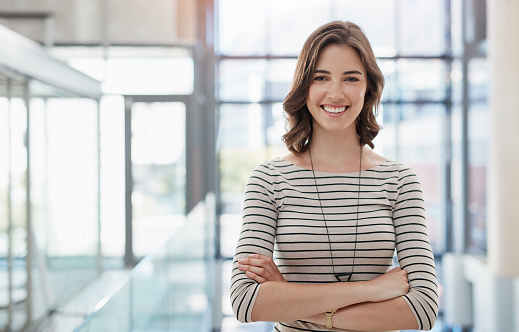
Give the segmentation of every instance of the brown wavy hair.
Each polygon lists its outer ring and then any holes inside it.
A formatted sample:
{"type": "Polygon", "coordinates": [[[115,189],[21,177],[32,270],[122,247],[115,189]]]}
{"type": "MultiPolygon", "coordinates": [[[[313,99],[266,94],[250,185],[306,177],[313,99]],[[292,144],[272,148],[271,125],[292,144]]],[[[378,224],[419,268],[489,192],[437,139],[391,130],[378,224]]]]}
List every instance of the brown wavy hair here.
{"type": "Polygon", "coordinates": [[[298,60],[291,89],[284,101],[283,106],[286,115],[287,125],[287,131],[282,138],[290,151],[299,155],[308,149],[312,134],[312,116],[308,109],[306,104],[309,88],[312,82],[316,63],[321,50],[325,47],[331,45],[345,45],[354,48],[358,53],[367,73],[367,84],[363,107],[356,121],[356,129],[361,146],[367,144],[374,149],[373,140],[381,129],[375,118],[379,106],[384,85],[384,77],[377,64],[375,56],[368,40],[361,28],[355,24],[350,22],[334,21],[321,26],[310,35],[304,44],[298,60]]]}

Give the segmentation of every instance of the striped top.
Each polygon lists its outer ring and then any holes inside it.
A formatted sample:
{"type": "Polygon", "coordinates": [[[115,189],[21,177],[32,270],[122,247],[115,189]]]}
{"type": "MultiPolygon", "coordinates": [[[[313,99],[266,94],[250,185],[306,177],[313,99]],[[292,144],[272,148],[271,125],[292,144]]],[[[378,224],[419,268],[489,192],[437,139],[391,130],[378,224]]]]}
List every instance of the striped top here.
{"type": "MultiPolygon", "coordinates": [[[[311,171],[277,158],[263,163],[254,170],[247,185],[245,193],[242,228],[233,263],[231,286],[231,300],[234,313],[240,322],[252,322],[251,314],[260,286],[238,269],[238,260],[252,253],[273,257],[274,248],[276,264],[287,281],[303,284],[336,282],[332,262],[332,254],[336,273],[354,272],[351,281],[370,280],[376,278],[391,269],[395,250],[400,266],[408,272],[410,290],[403,297],[416,317],[420,330],[430,330],[434,324],[438,310],[438,289],[433,255],[426,229],[424,203],[421,187],[414,172],[400,163],[388,161],[361,173],[359,187],[359,173],[337,173],[315,172],[316,182],[311,171]],[[324,222],[319,199],[319,195],[325,217],[324,222]],[[356,250],[354,237],[357,228],[356,250]],[[351,264],[355,250],[355,264],[351,264]],[[329,243],[325,221],[327,225],[330,241],[329,243]]],[[[276,331],[330,331],[322,326],[303,321],[277,322],[276,331]]],[[[332,331],[345,331],[340,328],[332,331]]]]}

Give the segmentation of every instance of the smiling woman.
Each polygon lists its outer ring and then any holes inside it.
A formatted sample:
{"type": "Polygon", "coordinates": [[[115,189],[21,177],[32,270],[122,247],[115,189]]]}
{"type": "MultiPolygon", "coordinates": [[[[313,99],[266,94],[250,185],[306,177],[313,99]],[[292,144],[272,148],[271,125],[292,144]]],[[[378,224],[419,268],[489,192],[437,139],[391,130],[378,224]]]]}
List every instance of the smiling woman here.
{"type": "Polygon", "coordinates": [[[349,46],[329,45],[322,50],[317,62],[312,84],[310,86],[307,99],[307,107],[314,120],[314,132],[320,130],[336,131],[351,130],[350,135],[356,135],[355,130],[355,126],[351,126],[362,110],[366,88],[366,71],[357,52],[349,46]]]}
{"type": "Polygon", "coordinates": [[[434,260],[426,229],[423,195],[417,178],[413,171],[399,162],[391,161],[373,152],[373,140],[380,128],[375,119],[375,111],[380,102],[384,80],[368,40],[358,26],[349,22],[332,22],[317,29],[306,41],[297,64],[293,86],[283,105],[287,115],[288,131],[283,137],[290,152],[287,156],[264,162],[254,170],[246,187],[242,229],[234,257],[231,290],[231,300],[236,318],[242,322],[261,321],[276,321],[276,331],[322,331],[324,327],[338,331],[382,331],[408,329],[430,330],[434,325],[438,310],[438,291],[434,260]],[[400,267],[392,267],[393,256],[396,251],[400,267]],[[276,246],[276,261],[272,260],[276,246]]]}

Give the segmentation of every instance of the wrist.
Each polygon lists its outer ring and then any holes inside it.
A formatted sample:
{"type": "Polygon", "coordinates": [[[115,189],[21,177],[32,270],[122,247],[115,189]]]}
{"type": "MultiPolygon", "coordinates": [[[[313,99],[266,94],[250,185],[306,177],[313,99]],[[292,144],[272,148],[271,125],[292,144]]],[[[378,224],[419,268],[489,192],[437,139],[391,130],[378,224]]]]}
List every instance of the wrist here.
{"type": "Polygon", "coordinates": [[[333,314],[338,310],[336,309],[334,310],[329,312],[325,312],[325,324],[326,328],[331,329],[333,328],[333,323],[332,318],[333,320],[333,314]]]}
{"type": "Polygon", "coordinates": [[[354,283],[359,284],[359,288],[361,300],[359,303],[364,302],[370,302],[374,300],[376,292],[376,288],[372,281],[359,281],[354,283]]]}

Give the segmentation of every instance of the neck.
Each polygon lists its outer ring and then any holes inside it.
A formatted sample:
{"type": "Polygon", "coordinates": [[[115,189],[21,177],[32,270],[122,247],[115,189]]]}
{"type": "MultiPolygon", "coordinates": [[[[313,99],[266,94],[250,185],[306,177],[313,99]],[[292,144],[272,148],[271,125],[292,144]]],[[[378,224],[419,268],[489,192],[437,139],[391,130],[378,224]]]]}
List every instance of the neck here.
{"type": "Polygon", "coordinates": [[[355,131],[336,133],[322,132],[318,131],[313,133],[310,145],[310,149],[312,154],[313,162],[319,165],[326,164],[328,168],[332,168],[337,169],[345,166],[350,168],[358,164],[361,149],[359,140],[355,131]]]}

